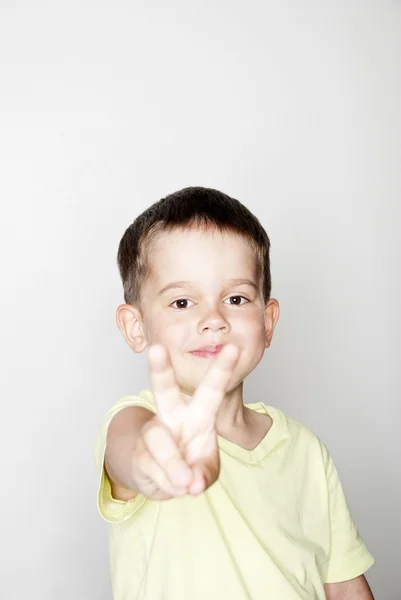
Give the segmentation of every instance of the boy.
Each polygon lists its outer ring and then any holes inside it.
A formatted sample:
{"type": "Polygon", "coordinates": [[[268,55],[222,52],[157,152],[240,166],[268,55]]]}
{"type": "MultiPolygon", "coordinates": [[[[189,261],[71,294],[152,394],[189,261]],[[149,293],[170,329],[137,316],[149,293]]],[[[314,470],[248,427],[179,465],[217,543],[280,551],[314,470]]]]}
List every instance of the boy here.
{"type": "Polygon", "coordinates": [[[311,431],[263,402],[243,404],[243,380],[257,365],[270,345],[279,314],[279,303],[271,297],[270,240],[257,218],[242,203],[215,190],[199,187],[182,189],[152,205],[127,229],[119,245],[118,260],[126,304],[117,307],[117,323],[129,346],[138,353],[148,348],[149,371],[152,389],[121,398],[108,412],[96,442],[96,460],[101,479],[98,494],[98,509],[109,525],[110,568],[114,600],[267,600],[325,599],[334,600],[372,600],[373,596],[363,574],[373,563],[373,557],[363,543],[352,520],[333,461],[323,443],[311,431]]]}

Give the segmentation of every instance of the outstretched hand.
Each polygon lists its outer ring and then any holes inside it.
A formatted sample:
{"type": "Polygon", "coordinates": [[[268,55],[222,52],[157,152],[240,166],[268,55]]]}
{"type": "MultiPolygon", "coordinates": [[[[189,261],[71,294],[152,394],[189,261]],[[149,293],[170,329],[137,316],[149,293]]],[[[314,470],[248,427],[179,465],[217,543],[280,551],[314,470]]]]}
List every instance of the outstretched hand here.
{"type": "Polygon", "coordinates": [[[140,431],[134,451],[133,461],[134,475],[138,490],[147,497],[153,499],[166,499],[187,494],[196,495],[204,491],[217,480],[220,470],[219,451],[215,426],[217,413],[225,394],[234,369],[239,357],[239,348],[233,344],[226,344],[216,356],[202,379],[189,403],[184,400],[178,385],[168,352],[164,346],[158,344],[149,347],[148,354],[149,373],[156,404],[157,414],[145,423],[140,431]]]}

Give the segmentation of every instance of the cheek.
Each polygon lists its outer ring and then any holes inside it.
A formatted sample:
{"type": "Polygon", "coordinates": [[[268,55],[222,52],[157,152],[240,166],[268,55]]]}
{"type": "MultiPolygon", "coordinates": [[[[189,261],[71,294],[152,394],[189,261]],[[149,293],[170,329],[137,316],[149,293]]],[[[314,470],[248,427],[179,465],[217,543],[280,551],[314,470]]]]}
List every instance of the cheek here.
{"type": "Polygon", "coordinates": [[[265,322],[263,316],[260,311],[254,310],[256,311],[249,311],[246,315],[242,315],[241,317],[235,325],[238,331],[247,336],[251,336],[253,339],[264,335],[265,327],[265,322]]]}
{"type": "Polygon", "coordinates": [[[158,324],[157,331],[155,331],[155,341],[157,336],[158,342],[172,349],[179,349],[186,348],[191,341],[191,329],[189,323],[179,322],[181,323],[168,323],[165,319],[158,324]]]}
{"type": "MultiPolygon", "coordinates": [[[[160,343],[172,349],[181,350],[187,348],[193,343],[194,333],[196,330],[196,324],[188,319],[167,319],[166,314],[154,315],[151,328],[153,343],[160,343]]],[[[234,316],[228,317],[231,324],[233,336],[238,335],[245,340],[256,342],[259,341],[263,342],[265,335],[265,322],[262,313],[258,310],[250,311],[246,314],[238,315],[238,320],[234,316]]]]}

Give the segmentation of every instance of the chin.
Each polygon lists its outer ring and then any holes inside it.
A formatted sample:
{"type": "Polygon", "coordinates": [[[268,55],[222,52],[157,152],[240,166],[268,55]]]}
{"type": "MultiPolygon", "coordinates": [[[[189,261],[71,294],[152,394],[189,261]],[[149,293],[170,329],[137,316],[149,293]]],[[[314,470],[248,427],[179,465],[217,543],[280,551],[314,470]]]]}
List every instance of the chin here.
{"type": "Polygon", "coordinates": [[[177,383],[182,393],[192,396],[200,384],[204,376],[206,369],[204,371],[196,373],[190,373],[192,374],[187,373],[186,377],[182,378],[177,378],[177,383]]]}

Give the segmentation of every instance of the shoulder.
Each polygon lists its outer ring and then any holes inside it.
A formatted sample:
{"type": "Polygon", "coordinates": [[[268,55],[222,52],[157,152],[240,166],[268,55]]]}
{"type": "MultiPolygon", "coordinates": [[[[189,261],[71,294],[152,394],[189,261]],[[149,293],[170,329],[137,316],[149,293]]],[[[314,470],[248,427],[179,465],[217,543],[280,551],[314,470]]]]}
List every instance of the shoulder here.
{"type": "MultiPolygon", "coordinates": [[[[304,443],[313,445],[322,443],[320,439],[317,435],[311,428],[291,417],[279,408],[268,405],[265,408],[266,412],[270,415],[272,419],[278,423],[281,429],[287,431],[294,440],[298,440],[304,443]]],[[[258,403],[258,405],[262,405],[262,403],[258,403]]],[[[250,407],[255,405],[247,405],[250,407]]]]}
{"type": "Polygon", "coordinates": [[[154,396],[151,390],[143,389],[138,394],[132,395],[127,395],[122,397],[116,402],[111,406],[107,412],[105,420],[111,419],[116,413],[125,408],[138,406],[141,407],[146,408],[156,413],[156,406],[154,396]]]}
{"type": "Polygon", "coordinates": [[[311,428],[289,416],[279,408],[269,405],[264,406],[262,402],[251,404],[246,406],[258,412],[266,411],[272,419],[274,426],[280,433],[283,438],[287,438],[289,448],[301,456],[309,455],[308,457],[314,456],[320,461],[326,464],[328,459],[329,454],[326,446],[320,438],[311,428]]]}
{"type": "Polygon", "coordinates": [[[136,406],[145,408],[155,413],[156,413],[156,407],[154,397],[151,390],[144,389],[135,395],[126,395],[121,398],[111,406],[103,416],[97,435],[95,442],[95,461],[99,469],[101,471],[103,463],[109,426],[114,416],[118,414],[123,409],[136,406]]]}
{"type": "Polygon", "coordinates": [[[318,435],[308,426],[290,417],[284,416],[287,420],[289,429],[291,432],[294,439],[298,441],[298,443],[310,451],[315,453],[325,464],[329,455],[327,447],[318,435]]]}
{"type": "Polygon", "coordinates": [[[107,434],[107,431],[111,421],[119,412],[126,408],[133,407],[142,407],[156,413],[156,406],[153,394],[150,390],[145,389],[134,395],[127,395],[122,397],[113,404],[102,417],[98,439],[103,440],[107,434]]]}
{"type": "Polygon", "coordinates": [[[297,439],[301,442],[313,446],[319,446],[323,443],[318,436],[310,427],[283,413],[282,413],[288,424],[288,427],[293,437],[297,439]]]}

